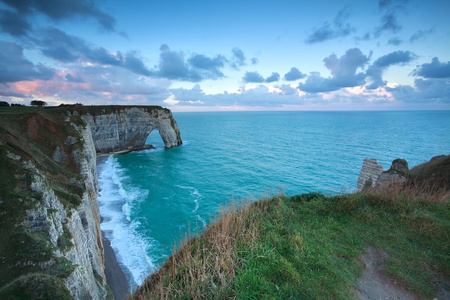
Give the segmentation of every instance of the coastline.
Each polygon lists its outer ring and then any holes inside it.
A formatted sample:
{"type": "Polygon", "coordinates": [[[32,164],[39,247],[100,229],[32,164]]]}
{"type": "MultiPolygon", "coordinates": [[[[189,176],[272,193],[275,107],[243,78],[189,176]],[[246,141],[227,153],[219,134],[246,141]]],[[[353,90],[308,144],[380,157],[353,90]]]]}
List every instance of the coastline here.
{"type": "Polygon", "coordinates": [[[102,239],[104,251],[104,263],[106,280],[107,284],[113,292],[114,296],[114,299],[126,299],[130,294],[130,288],[128,282],[122,269],[120,265],[117,260],[114,250],[112,249],[110,241],[106,238],[104,230],[102,233],[102,239]]]}
{"type": "MultiPolygon", "coordinates": [[[[129,281],[125,273],[117,259],[116,255],[111,245],[111,241],[107,238],[105,232],[101,229],[103,247],[104,249],[104,264],[106,280],[107,284],[113,292],[114,296],[114,299],[126,299],[130,294],[130,290],[129,281]]],[[[97,169],[100,164],[105,162],[108,156],[107,155],[101,156],[97,155],[97,161],[96,159],[97,169]]],[[[103,218],[104,217],[100,216],[100,223],[103,223],[103,218]]]]}

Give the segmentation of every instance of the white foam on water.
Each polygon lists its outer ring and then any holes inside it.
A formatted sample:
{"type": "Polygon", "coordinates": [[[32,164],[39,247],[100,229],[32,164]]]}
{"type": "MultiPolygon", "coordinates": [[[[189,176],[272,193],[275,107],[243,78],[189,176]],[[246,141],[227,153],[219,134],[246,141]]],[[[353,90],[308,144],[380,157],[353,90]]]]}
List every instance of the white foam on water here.
{"type": "Polygon", "coordinates": [[[106,236],[111,241],[111,245],[115,252],[118,260],[127,269],[124,273],[129,276],[130,286],[132,288],[142,283],[147,276],[156,269],[153,259],[147,254],[152,247],[156,247],[155,241],[150,238],[139,233],[139,228],[142,224],[142,220],[133,220],[130,213],[134,205],[139,202],[147,196],[148,192],[135,187],[129,187],[124,183],[125,177],[118,161],[116,157],[110,156],[106,161],[99,166],[99,183],[101,192],[98,198],[100,207],[100,214],[104,220],[100,225],[106,236]]]}
{"type": "MultiPolygon", "coordinates": [[[[194,187],[188,186],[176,185],[176,187],[178,187],[182,189],[186,189],[190,190],[190,196],[194,198],[193,202],[195,203],[195,206],[193,210],[192,209],[192,213],[196,213],[198,211],[199,207],[199,199],[200,201],[203,197],[198,190],[194,187]]],[[[196,216],[197,220],[201,222],[203,226],[203,228],[206,228],[206,221],[198,214],[196,214],[196,216]]]]}

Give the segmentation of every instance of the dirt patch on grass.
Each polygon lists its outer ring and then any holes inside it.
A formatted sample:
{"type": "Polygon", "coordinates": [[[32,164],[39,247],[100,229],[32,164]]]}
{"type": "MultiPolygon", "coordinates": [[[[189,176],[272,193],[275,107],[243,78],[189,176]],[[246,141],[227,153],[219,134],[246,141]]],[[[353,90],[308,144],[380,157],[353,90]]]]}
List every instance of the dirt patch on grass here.
{"type": "Polygon", "coordinates": [[[373,247],[368,246],[368,252],[362,256],[362,263],[365,268],[361,276],[358,281],[358,289],[355,293],[356,298],[365,300],[368,299],[400,299],[411,300],[420,299],[418,296],[402,287],[401,284],[390,278],[384,274],[385,261],[389,256],[386,251],[373,248],[373,247]]]}

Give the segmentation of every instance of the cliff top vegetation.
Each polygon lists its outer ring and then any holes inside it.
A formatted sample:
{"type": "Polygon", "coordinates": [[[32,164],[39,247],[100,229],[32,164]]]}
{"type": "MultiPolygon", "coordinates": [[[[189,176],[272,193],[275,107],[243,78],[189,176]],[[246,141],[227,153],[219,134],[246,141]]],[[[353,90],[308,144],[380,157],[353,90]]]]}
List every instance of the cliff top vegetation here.
{"type": "Polygon", "coordinates": [[[444,156],[412,169],[406,184],[390,186],[382,192],[370,189],[362,193],[332,196],[325,196],[319,193],[311,193],[289,197],[282,195],[254,202],[231,203],[201,235],[193,238],[187,237],[159,271],[147,278],[130,298],[135,299],[194,299],[350,299],[358,293],[358,280],[367,267],[362,258],[370,252],[384,253],[378,272],[387,277],[391,285],[407,291],[419,298],[428,299],[448,294],[444,287],[448,282],[450,267],[449,247],[450,233],[449,187],[450,156],[444,156]]]}

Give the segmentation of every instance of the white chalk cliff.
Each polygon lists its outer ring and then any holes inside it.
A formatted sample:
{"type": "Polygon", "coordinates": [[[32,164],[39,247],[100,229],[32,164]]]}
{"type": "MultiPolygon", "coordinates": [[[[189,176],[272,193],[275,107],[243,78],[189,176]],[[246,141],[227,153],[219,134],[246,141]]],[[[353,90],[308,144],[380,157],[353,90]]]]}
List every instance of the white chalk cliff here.
{"type": "Polygon", "coordinates": [[[28,297],[90,299],[111,299],[112,294],[107,286],[104,271],[104,260],[97,195],[99,191],[96,164],[96,154],[138,149],[144,146],[148,134],[155,129],[159,130],[166,147],[170,148],[181,144],[180,132],[170,110],[160,107],[103,106],[83,107],[47,108],[30,113],[8,113],[0,115],[0,156],[2,183],[0,187],[0,239],[0,299],[7,298],[19,291],[28,297]]]}

